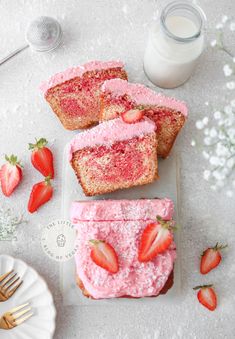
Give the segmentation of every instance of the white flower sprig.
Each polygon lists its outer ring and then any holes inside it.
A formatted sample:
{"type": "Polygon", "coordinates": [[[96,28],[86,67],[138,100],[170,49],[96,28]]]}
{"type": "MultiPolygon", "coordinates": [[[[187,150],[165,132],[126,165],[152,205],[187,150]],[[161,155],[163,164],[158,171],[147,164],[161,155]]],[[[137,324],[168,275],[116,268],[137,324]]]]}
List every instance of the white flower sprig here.
{"type": "MultiPolygon", "coordinates": [[[[227,196],[232,197],[235,189],[235,178],[234,174],[235,166],[235,99],[234,99],[221,110],[214,111],[212,120],[210,122],[207,116],[200,120],[196,121],[196,128],[203,132],[203,146],[202,155],[209,165],[208,169],[204,170],[203,175],[204,179],[211,182],[211,187],[213,190],[217,190],[228,185],[228,179],[231,178],[232,182],[232,188],[227,189],[227,196]]],[[[192,139],[191,145],[196,147],[196,141],[192,139]]]]}
{"type": "MultiPolygon", "coordinates": [[[[223,67],[223,72],[225,76],[226,77],[230,77],[234,75],[235,75],[235,56],[226,46],[224,42],[223,28],[228,27],[232,33],[233,32],[235,31],[235,21],[229,18],[225,15],[221,17],[221,22],[219,22],[216,26],[217,31],[218,29],[217,37],[210,42],[211,47],[216,48],[226,53],[230,59],[230,63],[226,63],[223,67]]],[[[235,88],[235,80],[230,80],[232,81],[227,81],[226,86],[226,88],[230,90],[234,90],[235,88]]]]}
{"type": "Polygon", "coordinates": [[[12,213],[11,209],[6,209],[0,208],[0,241],[9,241],[16,240],[16,229],[18,225],[27,222],[24,220],[22,215],[18,216],[14,216],[12,213]]]}

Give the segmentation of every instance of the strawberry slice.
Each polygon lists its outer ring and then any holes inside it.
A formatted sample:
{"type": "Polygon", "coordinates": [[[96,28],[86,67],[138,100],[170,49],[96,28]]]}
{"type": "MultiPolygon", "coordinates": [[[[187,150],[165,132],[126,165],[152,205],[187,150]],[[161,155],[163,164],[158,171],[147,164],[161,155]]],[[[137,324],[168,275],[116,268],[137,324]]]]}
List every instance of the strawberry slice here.
{"type": "Polygon", "coordinates": [[[158,254],[163,252],[168,249],[173,240],[173,235],[171,230],[173,229],[173,220],[168,221],[164,221],[160,216],[157,216],[157,222],[148,224],[144,230],[141,239],[139,248],[138,259],[141,262],[147,262],[155,258],[158,254]]]}
{"type": "Polygon", "coordinates": [[[192,288],[195,290],[199,290],[197,294],[197,297],[200,303],[204,306],[211,311],[213,311],[216,309],[217,305],[217,297],[215,292],[213,288],[211,287],[214,285],[202,285],[204,286],[199,286],[192,288]]]}
{"type": "Polygon", "coordinates": [[[111,273],[117,273],[119,269],[118,260],[118,259],[117,255],[113,247],[109,244],[103,241],[99,240],[90,240],[89,242],[92,246],[90,255],[93,262],[97,265],[101,267],[111,273]]]}
{"type": "Polygon", "coordinates": [[[22,167],[20,163],[15,155],[11,155],[9,158],[6,154],[5,159],[8,162],[3,165],[2,166],[0,170],[0,179],[2,191],[5,196],[9,197],[19,184],[22,179],[22,167]]]}
{"type": "Polygon", "coordinates": [[[38,140],[37,139],[35,144],[30,143],[29,145],[29,149],[32,150],[31,158],[31,162],[36,169],[44,176],[46,177],[50,176],[51,179],[55,178],[54,177],[53,156],[53,155],[50,149],[46,147],[47,143],[48,143],[46,139],[42,138],[38,140]]]}
{"type": "Polygon", "coordinates": [[[136,109],[132,109],[127,111],[126,111],[121,114],[121,116],[124,122],[130,124],[135,123],[141,120],[144,116],[143,110],[136,109]]]}
{"type": "Polygon", "coordinates": [[[45,180],[34,185],[31,192],[28,204],[28,210],[30,213],[34,213],[38,208],[50,200],[53,194],[53,189],[50,183],[50,177],[46,177],[45,180]]]}
{"type": "Polygon", "coordinates": [[[222,258],[220,250],[223,249],[227,247],[227,245],[219,245],[217,242],[215,246],[204,251],[201,257],[200,270],[201,274],[206,274],[216,267],[220,264],[222,258]]]}

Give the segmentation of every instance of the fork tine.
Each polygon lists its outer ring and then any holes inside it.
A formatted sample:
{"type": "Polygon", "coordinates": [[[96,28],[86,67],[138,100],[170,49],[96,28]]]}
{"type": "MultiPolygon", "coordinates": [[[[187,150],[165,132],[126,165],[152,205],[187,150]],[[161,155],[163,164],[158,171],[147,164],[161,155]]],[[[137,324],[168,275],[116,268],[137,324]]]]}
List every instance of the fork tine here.
{"type": "Polygon", "coordinates": [[[7,284],[13,280],[11,279],[14,279],[17,275],[17,273],[13,274],[15,275],[9,277],[3,284],[2,286],[1,284],[1,287],[5,287],[6,285],[7,284]]]}
{"type": "Polygon", "coordinates": [[[23,280],[21,281],[9,291],[8,290],[9,296],[10,298],[22,284],[23,282],[23,280]]]}
{"type": "Polygon", "coordinates": [[[24,308],[24,307],[29,305],[29,303],[24,303],[26,304],[21,305],[10,310],[9,312],[11,315],[15,312],[16,312],[21,309],[24,308]]]}
{"type": "Polygon", "coordinates": [[[27,313],[31,310],[31,307],[30,306],[28,307],[27,308],[22,310],[23,311],[18,312],[13,315],[15,321],[19,318],[27,313]]]}
{"type": "Polygon", "coordinates": [[[15,321],[15,323],[17,326],[21,324],[34,315],[32,314],[34,313],[31,313],[27,315],[26,316],[15,321]]]}
{"type": "Polygon", "coordinates": [[[18,281],[19,281],[20,277],[17,277],[17,278],[10,283],[10,284],[5,287],[5,291],[8,291],[10,288],[11,287],[18,281]]]}
{"type": "Polygon", "coordinates": [[[12,270],[0,276],[0,282],[1,282],[13,272],[14,271],[12,268],[12,270]]]}

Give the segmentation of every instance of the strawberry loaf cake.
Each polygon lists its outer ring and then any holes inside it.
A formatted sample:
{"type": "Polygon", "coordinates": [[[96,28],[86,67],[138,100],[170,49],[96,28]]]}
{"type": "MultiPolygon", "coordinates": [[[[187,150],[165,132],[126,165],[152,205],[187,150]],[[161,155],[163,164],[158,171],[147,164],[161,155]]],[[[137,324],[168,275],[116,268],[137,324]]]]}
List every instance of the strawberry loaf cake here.
{"type": "Polygon", "coordinates": [[[187,115],[187,108],[184,102],[172,98],[166,97],[140,84],[133,84],[121,79],[112,79],[104,82],[101,88],[100,98],[101,102],[101,109],[100,120],[103,121],[115,118],[124,112],[131,109],[141,110],[144,115],[154,121],[157,127],[158,149],[158,156],[165,158],[168,156],[170,151],[179,132],[185,123],[187,115]]]}
{"type": "Polygon", "coordinates": [[[133,124],[127,124],[120,117],[103,123],[88,130],[77,134],[68,145],[68,150],[69,160],[83,189],[85,195],[92,196],[112,192],[119,189],[128,188],[134,186],[147,184],[152,182],[158,177],[157,170],[157,150],[156,125],[149,119],[145,117],[142,120],[133,124]]]}
{"type": "Polygon", "coordinates": [[[43,93],[46,100],[49,104],[54,112],[58,117],[65,128],[70,130],[83,129],[92,125],[98,123],[100,107],[99,102],[99,95],[100,85],[106,80],[116,78],[127,79],[127,75],[124,69],[123,63],[118,61],[110,61],[106,62],[96,61],[92,61],[80,66],[70,68],[51,77],[48,81],[44,81],[41,85],[40,88],[43,93]]]}
{"type": "Polygon", "coordinates": [[[140,200],[108,200],[73,202],[70,213],[72,222],[75,226],[77,231],[76,242],[77,251],[75,255],[76,267],[76,278],[77,284],[85,296],[94,299],[118,298],[123,297],[134,298],[151,297],[166,293],[173,284],[173,270],[176,257],[176,247],[173,234],[173,202],[169,199],[142,199],[140,200]]]}

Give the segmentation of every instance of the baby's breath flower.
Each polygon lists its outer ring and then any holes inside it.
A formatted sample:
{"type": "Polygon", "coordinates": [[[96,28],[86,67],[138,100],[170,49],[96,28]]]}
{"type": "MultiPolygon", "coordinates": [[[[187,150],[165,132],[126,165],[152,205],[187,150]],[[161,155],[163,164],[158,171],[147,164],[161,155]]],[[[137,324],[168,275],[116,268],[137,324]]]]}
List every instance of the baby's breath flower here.
{"type": "Polygon", "coordinates": [[[230,29],[231,31],[235,31],[235,22],[231,22],[230,25],[230,29]]]}
{"type": "Polygon", "coordinates": [[[221,21],[222,23],[226,23],[228,20],[228,16],[227,15],[223,15],[221,21]]]}
{"type": "Polygon", "coordinates": [[[211,47],[215,47],[217,45],[217,41],[215,39],[210,42],[211,47]]]}
{"type": "Polygon", "coordinates": [[[224,108],[224,112],[227,114],[229,114],[233,113],[232,107],[230,105],[226,105],[224,108]]]}
{"type": "Polygon", "coordinates": [[[196,122],[196,128],[200,130],[204,128],[204,124],[203,121],[199,120],[197,121],[196,122]]]}
{"type": "Polygon", "coordinates": [[[211,138],[209,137],[205,137],[204,140],[204,144],[208,146],[211,144],[211,138]]]}
{"type": "Polygon", "coordinates": [[[232,196],[233,198],[233,191],[232,190],[228,190],[226,193],[227,196],[231,198],[232,196]]]}
{"type": "Polygon", "coordinates": [[[217,189],[216,185],[211,185],[210,188],[214,191],[218,190],[217,189]]]}
{"type": "Polygon", "coordinates": [[[223,24],[222,23],[218,23],[216,26],[216,30],[217,28],[218,30],[223,28],[223,24]]]}
{"type": "Polygon", "coordinates": [[[235,99],[234,99],[230,101],[230,104],[234,109],[235,105],[235,99]]]}
{"type": "Polygon", "coordinates": [[[217,120],[221,119],[222,115],[220,111],[215,111],[214,114],[214,118],[217,120]]]}
{"type": "Polygon", "coordinates": [[[216,129],[217,128],[213,127],[209,130],[209,134],[211,138],[215,138],[218,134],[216,129]]]}
{"type": "Polygon", "coordinates": [[[235,180],[232,181],[232,186],[235,187],[235,180]]]}
{"type": "Polygon", "coordinates": [[[191,142],[191,146],[194,147],[196,146],[196,141],[193,139],[191,142]]]}
{"type": "Polygon", "coordinates": [[[203,173],[203,175],[204,179],[208,181],[210,177],[211,173],[209,170],[205,170],[203,173]]]}
{"type": "Polygon", "coordinates": [[[208,117],[204,117],[202,120],[202,122],[204,126],[208,124],[209,121],[208,117]]]}
{"type": "Polygon", "coordinates": [[[226,87],[230,90],[231,90],[235,89],[235,81],[231,81],[226,83],[226,87]]]}
{"type": "Polygon", "coordinates": [[[234,56],[232,60],[233,62],[234,64],[235,62],[235,58],[234,56]]]}
{"type": "Polygon", "coordinates": [[[227,63],[225,66],[224,64],[223,71],[225,76],[227,77],[232,75],[233,74],[233,70],[232,69],[227,63]]]}
{"type": "Polygon", "coordinates": [[[219,158],[215,156],[211,156],[209,160],[210,164],[216,166],[218,166],[220,163],[220,158],[219,158]]]}
{"type": "Polygon", "coordinates": [[[205,136],[209,135],[209,128],[205,128],[204,131],[204,135],[207,135],[205,136]]]}

